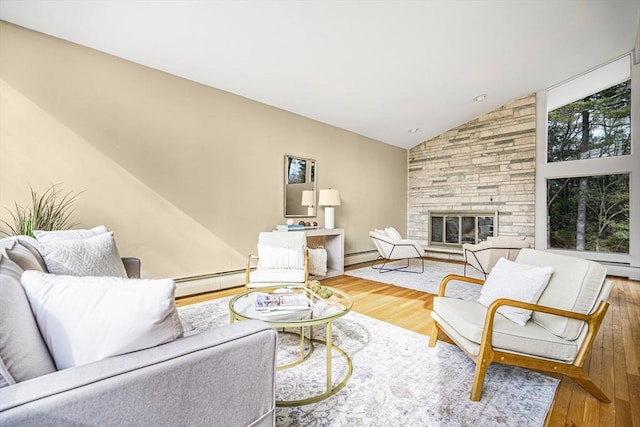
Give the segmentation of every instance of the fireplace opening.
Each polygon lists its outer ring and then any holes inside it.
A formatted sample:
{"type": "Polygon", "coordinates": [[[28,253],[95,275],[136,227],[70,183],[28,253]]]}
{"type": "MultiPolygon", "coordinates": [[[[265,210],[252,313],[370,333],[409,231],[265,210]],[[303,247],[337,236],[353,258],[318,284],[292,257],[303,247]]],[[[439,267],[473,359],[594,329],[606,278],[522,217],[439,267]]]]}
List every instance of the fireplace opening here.
{"type": "Polygon", "coordinates": [[[497,212],[467,212],[451,211],[449,212],[430,212],[429,219],[429,244],[435,246],[443,246],[460,247],[465,243],[476,243],[487,240],[488,237],[495,236],[497,221],[497,212]]]}

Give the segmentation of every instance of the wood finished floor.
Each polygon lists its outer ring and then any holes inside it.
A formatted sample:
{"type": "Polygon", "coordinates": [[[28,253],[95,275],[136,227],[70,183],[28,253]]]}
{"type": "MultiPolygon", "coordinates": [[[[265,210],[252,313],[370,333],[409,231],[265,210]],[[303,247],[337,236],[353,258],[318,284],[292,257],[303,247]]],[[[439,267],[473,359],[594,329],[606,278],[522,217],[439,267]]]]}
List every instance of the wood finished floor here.
{"type": "MultiPolygon", "coordinates": [[[[587,372],[610,398],[613,403],[605,404],[601,403],[567,378],[562,377],[547,423],[549,427],[565,426],[640,427],[640,282],[611,277],[615,284],[610,297],[610,307],[586,365],[587,372]]],[[[431,324],[430,312],[434,295],[349,276],[341,276],[323,280],[323,284],[335,287],[349,293],[354,299],[353,310],[366,315],[425,335],[425,352],[427,348],[431,324]]],[[[240,293],[243,287],[178,299],[176,304],[180,306],[240,293]]]]}

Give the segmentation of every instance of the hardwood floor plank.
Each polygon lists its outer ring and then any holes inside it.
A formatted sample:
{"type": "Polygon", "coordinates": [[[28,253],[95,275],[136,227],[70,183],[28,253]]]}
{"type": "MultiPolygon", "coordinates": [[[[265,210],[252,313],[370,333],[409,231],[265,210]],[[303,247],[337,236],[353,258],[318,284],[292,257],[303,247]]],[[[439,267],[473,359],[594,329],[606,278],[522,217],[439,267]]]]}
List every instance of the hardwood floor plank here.
{"type": "MultiPolygon", "coordinates": [[[[547,422],[548,426],[640,427],[640,377],[637,373],[640,365],[640,282],[617,278],[611,278],[615,284],[609,299],[610,307],[587,362],[587,370],[594,381],[613,402],[609,404],[601,403],[570,380],[562,377],[547,422]]],[[[348,276],[340,276],[323,280],[323,284],[336,287],[350,294],[354,301],[353,311],[429,336],[432,324],[430,316],[434,295],[348,276]]],[[[245,289],[241,287],[191,297],[179,298],[176,305],[181,306],[240,293],[245,289]]],[[[425,336],[425,352],[427,343],[425,336]]]]}
{"type": "Polygon", "coordinates": [[[630,398],[631,419],[633,420],[633,427],[640,427],[640,376],[630,375],[628,378],[630,398]]]}
{"type": "Polygon", "coordinates": [[[631,418],[631,410],[629,402],[619,399],[615,399],[616,411],[616,415],[615,426],[632,426],[633,422],[631,418]]]}
{"type": "Polygon", "coordinates": [[[616,400],[629,401],[627,380],[626,359],[623,332],[623,312],[622,308],[625,304],[625,298],[626,294],[623,287],[619,286],[616,300],[616,304],[612,304],[611,308],[613,316],[614,325],[613,330],[613,354],[614,378],[614,396],[616,400]]]}

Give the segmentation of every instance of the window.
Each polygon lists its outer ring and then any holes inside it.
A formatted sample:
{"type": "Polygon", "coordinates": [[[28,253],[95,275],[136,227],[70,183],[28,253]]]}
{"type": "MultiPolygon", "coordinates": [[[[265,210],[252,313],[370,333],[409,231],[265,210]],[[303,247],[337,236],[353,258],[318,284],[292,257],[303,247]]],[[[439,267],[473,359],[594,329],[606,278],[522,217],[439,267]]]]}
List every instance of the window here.
{"type": "Polygon", "coordinates": [[[538,113],[536,175],[536,249],[571,250],[577,256],[623,265],[638,266],[639,234],[640,217],[638,212],[640,192],[632,189],[640,188],[640,155],[638,135],[638,105],[632,105],[639,96],[631,94],[638,90],[639,65],[632,68],[631,59],[628,55],[539,94],[538,113]]]}
{"type": "MultiPolygon", "coordinates": [[[[547,179],[547,210],[548,226],[547,247],[585,251],[629,253],[629,178],[628,174],[606,175],[547,179]]],[[[631,90],[630,79],[548,112],[547,121],[547,162],[559,162],[629,155],[631,151],[631,90]]]]}

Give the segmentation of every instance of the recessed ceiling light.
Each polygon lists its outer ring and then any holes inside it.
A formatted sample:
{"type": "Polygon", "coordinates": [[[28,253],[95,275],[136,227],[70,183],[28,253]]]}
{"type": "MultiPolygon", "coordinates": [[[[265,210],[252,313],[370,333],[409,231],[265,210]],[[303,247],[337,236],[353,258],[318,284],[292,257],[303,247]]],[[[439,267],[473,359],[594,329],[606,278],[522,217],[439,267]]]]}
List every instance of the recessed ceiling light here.
{"type": "Polygon", "coordinates": [[[414,133],[415,133],[420,129],[416,127],[417,128],[413,128],[408,131],[413,134],[414,133]]]}
{"type": "Polygon", "coordinates": [[[473,101],[480,102],[484,101],[487,97],[487,95],[486,94],[482,94],[477,96],[473,99],[475,100],[473,101]]]}

